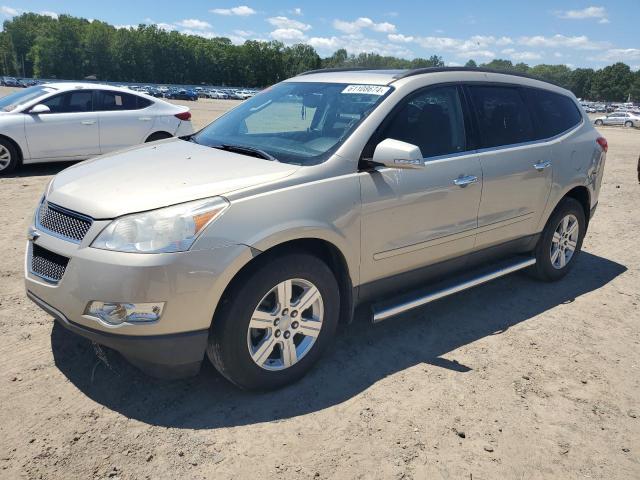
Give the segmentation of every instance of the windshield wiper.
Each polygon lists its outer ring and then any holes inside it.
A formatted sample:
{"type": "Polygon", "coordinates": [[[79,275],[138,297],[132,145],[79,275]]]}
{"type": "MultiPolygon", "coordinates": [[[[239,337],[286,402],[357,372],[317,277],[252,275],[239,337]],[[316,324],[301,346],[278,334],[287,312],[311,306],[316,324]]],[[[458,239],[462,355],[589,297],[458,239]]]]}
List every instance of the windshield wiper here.
{"type": "Polygon", "coordinates": [[[273,161],[278,161],[275,157],[264,151],[256,148],[238,145],[224,144],[217,145],[211,145],[211,148],[214,148],[232,152],[251,156],[268,160],[273,161]]]}

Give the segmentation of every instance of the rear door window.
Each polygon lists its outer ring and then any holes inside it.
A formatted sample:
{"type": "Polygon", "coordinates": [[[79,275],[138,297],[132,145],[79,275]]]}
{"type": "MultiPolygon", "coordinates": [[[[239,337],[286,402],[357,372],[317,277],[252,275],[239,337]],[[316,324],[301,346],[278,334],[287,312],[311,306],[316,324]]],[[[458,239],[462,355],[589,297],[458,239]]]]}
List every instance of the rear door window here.
{"type": "Polygon", "coordinates": [[[472,85],[469,89],[477,116],[483,147],[487,148],[521,143],[530,141],[535,139],[532,119],[519,88],[507,86],[486,86],[472,85]]]}
{"type": "Polygon", "coordinates": [[[462,152],[466,150],[466,141],[462,107],[457,87],[453,86],[445,86],[432,88],[412,94],[403,100],[384,129],[380,140],[391,138],[412,144],[419,147],[424,158],[462,152]]]}
{"type": "Polygon", "coordinates": [[[101,91],[99,97],[99,111],[111,111],[134,110],[143,109],[152,104],[152,102],[145,98],[123,92],[107,91],[101,91]]]}
{"type": "Polygon", "coordinates": [[[537,138],[549,138],[560,134],[572,128],[581,122],[582,117],[575,103],[568,97],[564,95],[540,89],[526,88],[529,97],[531,106],[537,119],[538,133],[537,138]]]}

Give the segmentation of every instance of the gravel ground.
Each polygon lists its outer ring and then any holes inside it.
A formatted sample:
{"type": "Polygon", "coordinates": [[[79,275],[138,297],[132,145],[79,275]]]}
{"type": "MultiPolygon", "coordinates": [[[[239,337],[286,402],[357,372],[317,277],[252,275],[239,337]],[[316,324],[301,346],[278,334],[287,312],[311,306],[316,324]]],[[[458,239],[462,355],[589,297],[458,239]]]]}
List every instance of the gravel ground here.
{"type": "MultiPolygon", "coordinates": [[[[491,479],[586,478],[617,479],[640,478],[640,248],[640,188],[635,170],[640,148],[640,131],[620,128],[602,128],[610,146],[599,208],[574,271],[557,284],[541,284],[520,273],[441,301],[409,318],[375,326],[360,321],[344,328],[319,365],[299,383],[271,394],[250,394],[236,390],[207,365],[196,378],[165,383],[143,376],[113,352],[107,352],[108,367],[97,359],[90,343],[55,325],[50,317],[26,299],[23,288],[23,257],[27,224],[46,183],[63,165],[26,167],[16,176],[0,180],[0,282],[0,478],[118,478],[129,479],[154,478],[394,478],[491,479]]],[[[189,104],[199,127],[234,104],[229,101],[200,101],[189,104]]]]}

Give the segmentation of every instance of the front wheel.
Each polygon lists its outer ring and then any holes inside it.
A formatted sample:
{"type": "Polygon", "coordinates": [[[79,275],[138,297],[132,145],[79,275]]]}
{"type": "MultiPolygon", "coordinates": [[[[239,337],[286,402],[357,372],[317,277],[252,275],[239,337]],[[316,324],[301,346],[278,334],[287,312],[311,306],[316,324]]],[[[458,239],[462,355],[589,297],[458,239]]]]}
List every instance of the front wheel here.
{"type": "Polygon", "coordinates": [[[581,204],[573,198],[565,198],[560,203],[548,221],[535,249],[536,264],[532,267],[534,275],[538,278],[545,281],[555,281],[561,279],[571,270],[580,251],[586,230],[586,220],[584,211],[581,204]]]}
{"type": "Polygon", "coordinates": [[[239,277],[226,295],[213,321],[207,353],[213,364],[219,372],[233,383],[243,388],[253,390],[267,390],[277,388],[293,382],[302,377],[318,359],[333,336],[337,327],[339,311],[339,292],[336,280],[328,266],[318,258],[305,253],[292,253],[278,257],[265,259],[239,277]]]}
{"type": "Polygon", "coordinates": [[[630,121],[626,121],[624,125],[629,128],[633,126],[633,123],[630,121]]]}
{"type": "Polygon", "coordinates": [[[4,139],[0,139],[0,175],[9,173],[13,171],[17,166],[19,162],[18,154],[14,145],[10,142],[4,139]]]}
{"type": "Polygon", "coordinates": [[[603,121],[601,120],[596,120],[595,123],[595,125],[601,126],[603,125],[603,121]]]}

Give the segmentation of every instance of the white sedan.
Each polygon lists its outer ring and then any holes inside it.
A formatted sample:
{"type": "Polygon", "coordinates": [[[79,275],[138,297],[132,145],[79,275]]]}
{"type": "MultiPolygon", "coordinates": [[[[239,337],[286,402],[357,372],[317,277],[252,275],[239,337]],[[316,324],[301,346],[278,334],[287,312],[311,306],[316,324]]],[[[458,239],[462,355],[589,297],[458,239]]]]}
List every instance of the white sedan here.
{"type": "Polygon", "coordinates": [[[86,83],[52,83],[30,87],[0,98],[0,175],[12,171],[21,164],[85,159],[142,143],[171,137],[193,134],[191,115],[187,107],[172,104],[150,96],[114,86],[86,83]]]}

